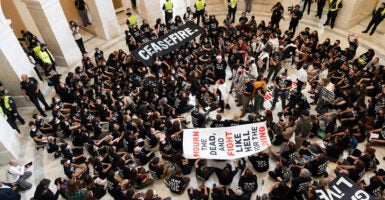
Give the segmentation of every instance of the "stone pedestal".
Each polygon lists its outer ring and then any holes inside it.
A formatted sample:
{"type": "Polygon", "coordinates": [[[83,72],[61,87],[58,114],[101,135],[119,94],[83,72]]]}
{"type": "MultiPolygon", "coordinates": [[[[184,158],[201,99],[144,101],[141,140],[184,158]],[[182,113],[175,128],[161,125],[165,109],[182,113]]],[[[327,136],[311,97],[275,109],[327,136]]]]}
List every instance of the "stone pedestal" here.
{"type": "Polygon", "coordinates": [[[116,16],[112,1],[100,0],[91,0],[93,1],[88,1],[88,6],[90,10],[89,11],[93,20],[94,29],[97,36],[106,40],[109,40],[113,38],[117,37],[121,34],[121,30],[116,16]]]}
{"type": "MultiPolygon", "coordinates": [[[[350,0],[348,1],[343,1],[343,8],[342,8],[338,11],[338,15],[335,22],[335,27],[342,29],[348,29],[358,24],[362,20],[367,17],[371,15],[372,11],[376,6],[377,2],[376,1],[360,0],[350,0]]],[[[328,6],[327,4],[326,7],[328,6]]]]}
{"type": "Polygon", "coordinates": [[[0,166],[8,164],[8,163],[11,159],[15,159],[18,160],[20,156],[20,150],[21,145],[17,137],[18,132],[11,128],[7,121],[2,117],[4,116],[0,116],[0,158],[1,156],[0,162],[0,166]]]}
{"type": "Polygon", "coordinates": [[[29,61],[27,57],[15,35],[10,27],[10,22],[6,20],[4,21],[0,21],[0,64],[1,68],[0,79],[9,93],[13,96],[21,96],[20,83],[20,78],[22,74],[26,74],[37,77],[33,69],[33,65],[29,61]]]}
{"type": "Polygon", "coordinates": [[[37,25],[43,38],[51,52],[53,53],[57,64],[61,66],[74,66],[78,64],[81,59],[81,53],[73,37],[68,23],[61,6],[59,0],[23,0],[26,4],[28,9],[37,25]]]}
{"type": "MultiPolygon", "coordinates": [[[[154,1],[142,0],[137,0],[137,10],[142,19],[146,19],[150,25],[156,24],[155,23],[157,18],[159,18],[163,19],[163,12],[162,10],[163,2],[162,2],[158,0],[154,1]]],[[[138,20],[138,24],[142,24],[142,22],[138,20]]]]}

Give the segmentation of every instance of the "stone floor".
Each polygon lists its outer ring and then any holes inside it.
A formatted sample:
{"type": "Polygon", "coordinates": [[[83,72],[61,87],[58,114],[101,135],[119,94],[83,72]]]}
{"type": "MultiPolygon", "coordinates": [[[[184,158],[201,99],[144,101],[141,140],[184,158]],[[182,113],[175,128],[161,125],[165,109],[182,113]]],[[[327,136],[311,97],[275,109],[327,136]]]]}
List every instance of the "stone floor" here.
{"type": "MultiPolygon", "coordinates": [[[[33,176],[28,180],[35,186],[29,191],[21,192],[23,199],[30,199],[33,195],[35,187],[42,178],[48,178],[52,180],[60,176],[65,176],[59,159],[53,160],[53,156],[42,150],[36,151],[34,147],[34,143],[29,136],[27,125],[18,125],[23,132],[18,137],[21,143],[21,163],[25,163],[33,161],[34,163],[30,170],[33,172],[33,176]]],[[[301,21],[298,30],[302,30],[307,26],[319,32],[320,42],[326,38],[337,39],[341,39],[341,46],[347,46],[347,36],[349,32],[359,33],[360,46],[356,54],[361,54],[369,47],[374,48],[381,58],[385,58],[383,55],[385,52],[378,42],[383,35],[376,33],[372,37],[360,34],[366,24],[363,22],[355,26],[348,30],[343,30],[336,28],[332,30],[330,28],[321,26],[326,18],[326,15],[320,20],[314,17],[315,13],[315,7],[313,7],[312,12],[309,16],[305,14],[301,21]]],[[[106,57],[113,51],[117,49],[122,49],[128,51],[124,41],[124,35],[110,41],[105,41],[93,35],[85,29],[83,33],[86,49],[92,55],[96,46],[104,51],[106,57]]],[[[222,1],[218,0],[206,1],[209,14],[215,14],[221,24],[227,11],[222,1]]],[[[255,15],[258,23],[262,20],[268,21],[270,17],[269,11],[271,7],[271,2],[265,1],[269,3],[263,4],[253,5],[252,12],[247,16],[255,15]]],[[[259,188],[253,195],[253,200],[257,194],[263,194],[268,192],[274,183],[268,177],[267,173],[258,173],[258,178],[259,188]],[[264,185],[261,184],[264,179],[264,185]]],[[[169,190],[165,187],[162,181],[157,181],[150,187],[163,197],[170,196],[174,199],[188,199],[187,194],[179,195],[170,194],[169,190]]],[[[225,119],[238,118],[240,112],[239,107],[235,107],[234,98],[230,96],[230,102],[231,110],[226,110],[223,115],[225,119]]],[[[19,109],[26,121],[30,121],[32,114],[36,111],[32,106],[19,109]]],[[[385,155],[385,150],[381,147],[377,147],[376,154],[381,163],[379,167],[385,167],[384,163],[382,159],[385,155]]],[[[123,12],[117,14],[122,30],[126,30],[125,16],[123,12]]],[[[190,187],[197,187],[198,184],[195,178],[195,172],[193,171],[190,176],[191,178],[190,187]]],[[[178,6],[177,14],[183,14],[185,5],[183,0],[178,6]]],[[[6,165],[0,168],[0,180],[4,180],[6,165]]],[[[217,181],[215,174],[205,185],[211,187],[213,183],[217,181]]],[[[209,165],[221,167],[225,163],[212,161],[209,165]]],[[[238,182],[239,176],[239,172],[235,178],[231,187],[235,188],[238,182]]],[[[284,29],[288,27],[288,20],[283,20],[280,26],[284,29]]],[[[295,70],[289,70],[289,76],[295,79],[295,70]]],[[[237,19],[244,7],[238,6],[237,19]]],[[[73,68],[60,68],[64,75],[67,70],[73,70],[73,68]]],[[[335,164],[330,162],[328,170],[335,169],[335,164]]],[[[275,163],[270,160],[270,169],[274,169],[275,163]]],[[[273,112],[276,114],[281,108],[277,104],[277,109],[273,112]]],[[[210,114],[211,118],[217,115],[215,111],[210,114]]],[[[113,199],[107,194],[103,199],[113,199]]],[[[47,99],[54,94],[51,92],[47,94],[47,99]]],[[[55,185],[51,185],[51,190],[56,191],[55,185]]],[[[269,103],[265,103],[266,108],[270,108],[269,103]]],[[[366,144],[358,144],[361,149],[366,144]]],[[[303,91],[306,95],[307,88],[303,91]]],[[[368,179],[369,173],[364,179],[368,179]]],[[[230,75],[230,71],[227,71],[228,75],[230,75]]],[[[225,84],[230,84],[228,80],[225,84]]],[[[274,150],[279,150],[275,146],[274,150]]],[[[48,83],[44,81],[43,85],[48,83]]],[[[47,120],[51,119],[47,116],[47,120]]]]}

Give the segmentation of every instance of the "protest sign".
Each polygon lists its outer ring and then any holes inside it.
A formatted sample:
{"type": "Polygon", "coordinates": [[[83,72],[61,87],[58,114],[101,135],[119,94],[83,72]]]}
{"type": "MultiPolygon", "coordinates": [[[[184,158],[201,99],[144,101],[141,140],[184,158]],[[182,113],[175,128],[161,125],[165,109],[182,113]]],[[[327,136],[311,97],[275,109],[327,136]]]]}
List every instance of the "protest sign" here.
{"type": "Polygon", "coordinates": [[[230,127],[214,128],[190,129],[185,129],[183,135],[183,145],[184,157],[190,159],[204,158],[205,159],[230,160],[249,156],[256,153],[264,150],[270,146],[271,144],[265,122],[261,122],[259,123],[255,123],[230,127]]]}
{"type": "Polygon", "coordinates": [[[144,45],[132,52],[135,56],[137,58],[146,66],[152,66],[156,56],[161,56],[171,52],[172,51],[188,42],[193,39],[204,31],[204,29],[193,22],[187,22],[187,23],[175,30],[165,35],[160,37],[157,39],[144,44],[144,45]]]}
{"type": "Polygon", "coordinates": [[[322,189],[316,189],[315,192],[317,199],[322,200],[375,200],[375,198],[367,193],[366,191],[362,189],[346,175],[345,174],[341,174],[338,176],[333,180],[329,182],[328,186],[329,186],[327,190],[326,191],[322,189]]]}

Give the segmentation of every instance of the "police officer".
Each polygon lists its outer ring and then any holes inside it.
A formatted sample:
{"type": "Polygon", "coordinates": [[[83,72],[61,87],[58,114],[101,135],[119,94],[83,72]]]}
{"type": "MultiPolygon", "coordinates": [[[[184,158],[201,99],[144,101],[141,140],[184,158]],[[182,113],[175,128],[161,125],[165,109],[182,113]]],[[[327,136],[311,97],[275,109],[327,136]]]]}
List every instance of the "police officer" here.
{"type": "Polygon", "coordinates": [[[20,85],[22,90],[23,95],[28,102],[31,101],[36,107],[39,111],[42,116],[45,117],[47,116],[40,106],[39,101],[40,101],[44,104],[45,108],[45,110],[51,110],[50,106],[47,103],[43,95],[40,90],[40,85],[37,80],[33,77],[29,77],[25,74],[24,73],[21,77],[21,81],[20,85]]]}
{"type": "Polygon", "coordinates": [[[40,59],[43,63],[44,64],[42,65],[47,64],[51,65],[54,70],[56,71],[55,60],[52,54],[48,49],[46,45],[46,43],[45,45],[44,43],[40,45],[40,49],[37,54],[40,59]]]}
{"type": "Polygon", "coordinates": [[[168,22],[169,20],[173,18],[173,2],[172,4],[171,0],[165,0],[167,1],[163,4],[163,8],[162,9],[164,10],[165,16],[165,21],[168,22]]]}
{"type": "Polygon", "coordinates": [[[372,15],[372,19],[368,25],[365,31],[362,31],[362,33],[366,33],[371,29],[372,25],[373,27],[369,35],[372,35],[375,31],[377,27],[382,21],[385,17],[385,2],[383,2],[377,9],[373,10],[372,15]]]}
{"type": "Polygon", "coordinates": [[[128,17],[126,23],[130,28],[132,25],[137,25],[137,21],[135,16],[130,12],[126,13],[126,14],[128,17]]]}
{"type": "Polygon", "coordinates": [[[342,9],[342,0],[330,0],[329,5],[329,10],[327,15],[327,19],[324,25],[324,26],[329,25],[329,21],[330,23],[331,29],[335,28],[334,27],[334,23],[338,13],[338,11],[341,7],[342,9]]]}
{"type": "Polygon", "coordinates": [[[206,4],[204,0],[198,0],[195,4],[194,6],[196,10],[197,23],[199,25],[201,17],[203,18],[203,17],[205,10],[206,4]]]}
{"type": "Polygon", "coordinates": [[[0,115],[3,116],[4,119],[8,122],[10,126],[14,129],[20,134],[20,131],[17,126],[15,120],[16,119],[12,117],[9,111],[8,111],[1,106],[0,107],[0,115]]]}
{"type": "Polygon", "coordinates": [[[227,0],[228,4],[228,14],[231,18],[233,24],[235,22],[235,18],[237,7],[237,1],[239,0],[227,0]]]}
{"type": "Polygon", "coordinates": [[[25,124],[25,120],[21,117],[17,110],[17,107],[15,102],[12,97],[4,94],[5,93],[0,92],[0,103],[1,107],[9,112],[11,116],[9,117],[13,117],[15,121],[16,117],[22,124],[25,124]]]}

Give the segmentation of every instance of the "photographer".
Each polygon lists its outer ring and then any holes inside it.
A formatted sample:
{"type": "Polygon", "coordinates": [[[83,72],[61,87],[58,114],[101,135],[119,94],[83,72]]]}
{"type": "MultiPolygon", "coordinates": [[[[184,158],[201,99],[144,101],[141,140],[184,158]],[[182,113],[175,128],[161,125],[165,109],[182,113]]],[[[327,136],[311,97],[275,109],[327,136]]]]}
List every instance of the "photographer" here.
{"type": "Polygon", "coordinates": [[[81,33],[79,26],[73,21],[70,21],[69,23],[71,31],[72,31],[72,34],[79,48],[82,53],[86,53],[86,52],[83,41],[82,36],[80,33],[81,33]]]}
{"type": "Polygon", "coordinates": [[[298,26],[299,22],[299,21],[302,17],[302,12],[298,9],[300,9],[300,6],[298,5],[296,5],[293,10],[289,10],[290,12],[291,21],[290,22],[289,29],[287,30],[292,31],[293,34],[295,34],[297,26],[298,26]]]}

